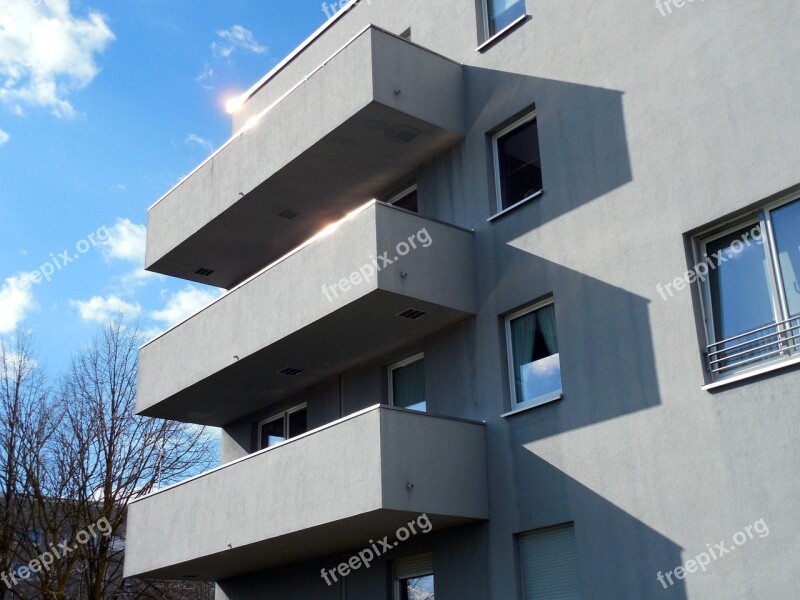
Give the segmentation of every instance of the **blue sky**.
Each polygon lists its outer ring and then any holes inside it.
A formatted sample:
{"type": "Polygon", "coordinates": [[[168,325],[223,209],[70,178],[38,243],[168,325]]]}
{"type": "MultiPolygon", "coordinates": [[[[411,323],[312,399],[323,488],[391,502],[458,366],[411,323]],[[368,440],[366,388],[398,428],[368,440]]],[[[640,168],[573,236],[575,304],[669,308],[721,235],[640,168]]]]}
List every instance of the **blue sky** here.
{"type": "Polygon", "coordinates": [[[259,0],[0,0],[0,336],[9,336],[20,325],[35,332],[41,360],[57,371],[66,367],[71,354],[82,345],[111,310],[138,317],[149,334],[162,330],[204,305],[220,293],[217,289],[147,274],[142,270],[147,208],[231,135],[230,119],[224,108],[225,101],[246,90],[327,19],[318,0],[259,0]],[[37,270],[48,278],[29,276],[37,270]]]}

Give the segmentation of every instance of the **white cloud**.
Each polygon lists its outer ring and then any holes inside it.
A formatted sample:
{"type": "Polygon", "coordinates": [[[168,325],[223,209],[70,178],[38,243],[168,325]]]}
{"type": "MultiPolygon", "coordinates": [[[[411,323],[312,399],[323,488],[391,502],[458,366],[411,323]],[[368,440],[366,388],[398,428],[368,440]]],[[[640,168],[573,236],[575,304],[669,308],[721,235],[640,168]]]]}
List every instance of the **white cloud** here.
{"type": "Polygon", "coordinates": [[[172,326],[201,309],[217,298],[221,295],[221,291],[217,290],[205,290],[189,285],[171,296],[167,301],[163,309],[158,311],[153,311],[150,316],[155,320],[163,323],[168,327],[172,326]]]}
{"type": "Polygon", "coordinates": [[[68,0],[0,0],[0,100],[16,114],[22,115],[24,106],[49,107],[57,117],[73,117],[76,111],[67,98],[70,93],[88,86],[100,70],[95,62],[96,54],[102,53],[114,37],[103,15],[91,10],[84,19],[73,14],[68,0]]]}
{"type": "Polygon", "coordinates": [[[125,318],[132,318],[138,316],[141,312],[141,306],[137,303],[129,303],[114,295],[111,295],[105,298],[98,296],[93,297],[87,301],[70,301],[71,305],[78,309],[82,320],[89,322],[94,322],[105,323],[110,319],[120,314],[125,318]]]}
{"type": "Polygon", "coordinates": [[[214,86],[203,82],[214,77],[214,69],[207,62],[203,68],[203,72],[193,79],[205,90],[213,90],[214,86]]]}
{"type": "Polygon", "coordinates": [[[105,257],[109,260],[116,259],[123,260],[144,266],[147,228],[141,224],[135,224],[126,218],[118,218],[115,224],[109,231],[109,240],[103,244],[103,250],[105,257]]]}
{"type": "Polygon", "coordinates": [[[138,289],[147,285],[152,281],[161,280],[165,279],[164,275],[144,270],[143,268],[136,268],[131,271],[115,277],[109,289],[114,293],[122,297],[130,296],[136,293],[138,289]]]}
{"type": "Polygon", "coordinates": [[[27,274],[6,279],[0,290],[0,334],[5,334],[13,332],[17,326],[34,306],[34,298],[30,288],[32,284],[27,274]]]}
{"type": "Polygon", "coordinates": [[[163,279],[164,275],[146,270],[142,268],[137,268],[121,277],[122,284],[128,284],[137,287],[144,284],[147,280],[156,279],[163,279]]]}
{"type": "Polygon", "coordinates": [[[0,130],[0,146],[1,146],[8,142],[10,138],[10,135],[1,129],[0,130]]]}
{"type": "Polygon", "coordinates": [[[25,372],[34,369],[38,366],[38,361],[35,360],[29,357],[26,358],[23,365],[22,358],[19,354],[11,352],[7,352],[5,356],[5,364],[0,360],[0,379],[13,379],[20,371],[25,372]]]}
{"type": "Polygon", "coordinates": [[[266,54],[268,49],[257,41],[251,31],[239,25],[235,25],[228,29],[217,31],[217,35],[223,41],[217,42],[213,42],[211,48],[215,55],[224,58],[229,58],[237,48],[239,49],[257,54],[266,54]]]}
{"type": "Polygon", "coordinates": [[[185,143],[192,143],[196,144],[200,146],[204,149],[210,152],[214,149],[213,143],[195,134],[191,134],[186,138],[185,143]]]}
{"type": "Polygon", "coordinates": [[[206,63],[203,71],[195,80],[199,82],[209,78],[213,77],[214,73],[213,69],[210,65],[206,63]]]}
{"type": "Polygon", "coordinates": [[[524,366],[523,369],[527,369],[531,373],[537,377],[544,377],[553,375],[560,372],[560,354],[553,354],[552,356],[537,360],[524,366]]]}

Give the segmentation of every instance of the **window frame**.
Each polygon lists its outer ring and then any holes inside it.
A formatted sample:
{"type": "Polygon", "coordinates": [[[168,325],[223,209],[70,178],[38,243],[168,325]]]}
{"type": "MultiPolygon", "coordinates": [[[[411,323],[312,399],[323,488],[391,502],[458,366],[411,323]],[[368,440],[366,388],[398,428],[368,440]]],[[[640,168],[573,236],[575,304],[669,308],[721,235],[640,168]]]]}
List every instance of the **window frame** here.
{"type": "MultiPolygon", "coordinates": [[[[488,220],[490,221],[542,195],[544,191],[544,182],[539,190],[507,207],[503,207],[503,192],[501,180],[500,165],[499,140],[512,132],[533,121],[538,121],[537,109],[533,109],[498,131],[492,134],[491,139],[495,194],[495,214],[488,220]]],[[[540,160],[541,162],[541,146],[538,136],[538,126],[537,128],[537,143],[539,147],[540,160]]]]}
{"type": "MultiPolygon", "coordinates": [[[[418,195],[418,184],[419,183],[415,182],[410,185],[405,187],[397,193],[390,197],[386,202],[386,204],[399,208],[403,210],[407,210],[410,212],[415,212],[400,206],[396,206],[396,204],[404,199],[408,196],[416,192],[418,195]]],[[[419,210],[414,213],[419,215],[419,210]]]]}
{"type": "MultiPolygon", "coordinates": [[[[395,407],[394,401],[393,384],[393,374],[395,370],[425,359],[425,352],[420,352],[396,363],[392,364],[387,367],[388,381],[388,398],[389,406],[395,407]]],[[[425,400],[426,404],[426,408],[425,412],[427,413],[427,397],[425,400]]],[[[400,409],[404,407],[396,407],[400,409]]]]}
{"type": "MultiPolygon", "coordinates": [[[[392,588],[393,600],[400,600],[401,596],[401,591],[400,586],[401,582],[410,579],[425,577],[430,576],[434,578],[434,591],[435,589],[435,571],[433,563],[433,553],[425,553],[418,556],[426,556],[430,555],[431,561],[431,567],[423,569],[421,568],[411,572],[412,574],[403,578],[398,578],[394,572],[394,562],[405,560],[403,559],[395,559],[392,564],[392,588]]],[[[412,556],[406,558],[416,558],[412,556]]]]}
{"type": "MultiPolygon", "coordinates": [[[[302,403],[286,410],[274,414],[258,422],[256,432],[257,439],[256,441],[257,451],[275,447],[288,441],[293,438],[288,438],[289,430],[289,415],[303,410],[307,410],[307,403],[302,403]],[[283,440],[271,446],[262,446],[262,427],[279,419],[283,419],[283,440]]],[[[307,426],[307,431],[309,430],[307,426]]]]}
{"type": "Polygon", "coordinates": [[[414,575],[411,577],[403,579],[397,579],[393,578],[393,600],[401,600],[401,590],[400,586],[402,581],[406,581],[409,579],[427,577],[429,576],[434,578],[434,591],[435,589],[435,574],[432,570],[431,572],[421,573],[414,575]]]}
{"type": "Polygon", "coordinates": [[[401,200],[412,193],[418,190],[418,184],[416,182],[412,184],[405,187],[395,194],[390,197],[386,202],[387,204],[392,205],[401,200]]]}
{"type": "Polygon", "coordinates": [[[520,0],[524,6],[523,13],[509,23],[509,24],[493,33],[491,32],[490,21],[490,3],[493,0],[481,0],[482,23],[483,27],[482,43],[476,48],[476,52],[482,52],[492,45],[498,40],[529,18],[526,0],[520,0]]]}
{"type": "MultiPolygon", "coordinates": [[[[508,379],[511,403],[510,404],[510,413],[506,413],[502,416],[537,407],[559,400],[563,397],[563,378],[561,382],[561,388],[556,392],[552,392],[530,400],[519,402],[516,396],[516,376],[514,362],[511,326],[512,321],[551,305],[555,308],[555,297],[550,297],[504,316],[504,324],[506,343],[506,358],[508,373],[508,379]]],[[[559,348],[559,363],[561,352],[559,348]]],[[[556,323],[556,332],[559,329],[556,323]]]]}
{"type": "MultiPolygon", "coordinates": [[[[795,192],[768,203],[757,209],[719,226],[709,228],[693,236],[693,255],[695,267],[707,261],[709,256],[707,249],[709,244],[741,229],[759,227],[765,240],[763,245],[766,259],[769,291],[775,325],[792,320],[788,303],[773,226],[772,212],[795,202],[800,202],[800,193],[795,192]]],[[[711,293],[710,278],[706,277],[706,281],[696,280],[705,342],[702,347],[704,369],[710,384],[702,387],[706,389],[761,374],[765,370],[770,370],[791,364],[800,358],[800,348],[785,352],[750,363],[739,368],[735,367],[720,373],[711,372],[708,357],[709,348],[715,344],[721,344],[725,340],[717,340],[711,293]]]]}

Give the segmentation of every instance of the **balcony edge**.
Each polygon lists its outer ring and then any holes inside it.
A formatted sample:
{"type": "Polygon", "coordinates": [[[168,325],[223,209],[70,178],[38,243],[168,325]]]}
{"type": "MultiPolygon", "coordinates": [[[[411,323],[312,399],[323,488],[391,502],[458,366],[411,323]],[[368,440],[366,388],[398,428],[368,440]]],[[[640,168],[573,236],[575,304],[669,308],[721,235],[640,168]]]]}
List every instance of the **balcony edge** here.
{"type": "Polygon", "coordinates": [[[378,403],[335,420],[317,428],[275,445],[244,456],[184,480],[153,491],[130,501],[128,505],[134,504],[200,479],[246,461],[260,456],[292,443],[299,441],[335,426],[377,410],[393,411],[439,419],[448,420],[486,427],[487,422],[432,413],[426,413],[378,403]]]}

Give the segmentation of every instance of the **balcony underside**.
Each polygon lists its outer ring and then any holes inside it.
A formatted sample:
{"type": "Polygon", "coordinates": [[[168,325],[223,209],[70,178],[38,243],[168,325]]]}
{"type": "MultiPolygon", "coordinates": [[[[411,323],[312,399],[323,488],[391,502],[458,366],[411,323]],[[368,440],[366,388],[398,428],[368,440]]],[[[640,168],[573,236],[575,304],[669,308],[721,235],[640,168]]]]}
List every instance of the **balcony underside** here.
{"type": "MultiPolygon", "coordinates": [[[[141,579],[170,581],[189,580],[217,581],[227,578],[271,568],[292,564],[319,557],[350,551],[354,554],[369,545],[368,540],[382,539],[388,533],[393,533],[422,514],[418,512],[387,510],[377,510],[369,513],[261,542],[235,548],[135,575],[141,579]]],[[[473,522],[479,519],[427,514],[437,531],[473,522]]]]}
{"type": "Polygon", "coordinates": [[[370,27],[277,103],[254,125],[242,132],[149,210],[146,269],[228,289],[363,203],[388,191],[393,184],[463,138],[463,95],[462,66],[376,28],[370,27]],[[196,273],[201,268],[213,271],[208,277],[196,273]]]}
{"type": "Polygon", "coordinates": [[[220,579],[333,554],[358,551],[370,545],[368,540],[393,539],[396,530],[425,512],[435,531],[488,518],[485,426],[481,423],[434,416],[379,405],[171,488],[146,496],[130,505],[124,576],[151,579],[220,579]]]}
{"type": "MultiPolygon", "coordinates": [[[[263,408],[271,398],[288,397],[314,384],[434,333],[469,317],[469,313],[435,305],[381,290],[375,290],[338,311],[251,355],[237,360],[231,354],[229,366],[152,406],[139,411],[141,415],[215,426],[222,426],[263,408]],[[426,312],[426,316],[414,321],[396,316],[409,308],[426,312]],[[290,377],[278,372],[287,368],[303,370],[300,375],[290,377]]],[[[198,352],[214,352],[213,347],[209,347],[198,352]]]]}
{"type": "Polygon", "coordinates": [[[217,426],[222,426],[337,374],[404,347],[476,314],[473,233],[392,207],[374,202],[344,221],[332,234],[314,241],[274,264],[202,311],[145,345],[141,350],[137,410],[142,415],[217,426]],[[396,259],[397,244],[414,238],[418,247],[347,290],[330,290],[333,285],[363,272],[379,256],[387,253],[390,260],[396,259]],[[425,314],[413,320],[400,315],[410,308],[425,314]],[[295,376],[279,373],[287,368],[303,371],[295,376]]]}

